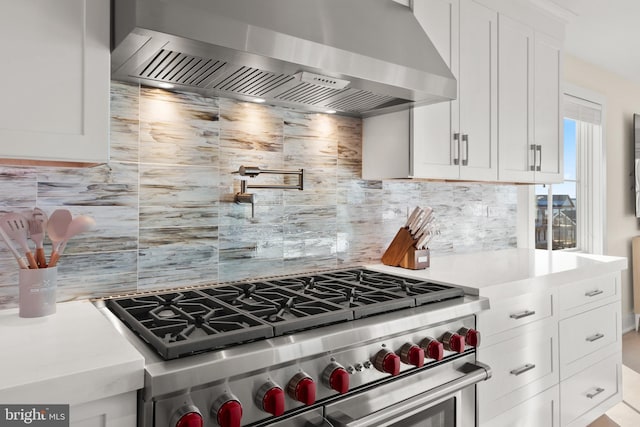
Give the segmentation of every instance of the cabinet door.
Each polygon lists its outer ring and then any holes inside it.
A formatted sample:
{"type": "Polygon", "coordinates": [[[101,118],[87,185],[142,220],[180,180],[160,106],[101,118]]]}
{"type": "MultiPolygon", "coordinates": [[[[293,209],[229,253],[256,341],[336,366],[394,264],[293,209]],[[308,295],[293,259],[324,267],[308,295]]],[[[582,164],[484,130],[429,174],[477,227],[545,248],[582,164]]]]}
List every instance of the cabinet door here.
{"type": "Polygon", "coordinates": [[[471,0],[465,0],[460,3],[460,51],[459,92],[460,136],[461,158],[460,179],[497,180],[497,13],[471,0]]]}
{"type": "Polygon", "coordinates": [[[0,47],[6,62],[0,69],[0,82],[2,97],[0,104],[0,158],[94,162],[106,162],[108,158],[109,93],[110,75],[109,26],[109,0],[29,0],[25,1],[4,1],[0,18],[0,47]]]}
{"type": "Polygon", "coordinates": [[[538,154],[538,165],[541,171],[536,171],[536,182],[563,182],[563,127],[561,117],[561,73],[562,69],[561,54],[561,43],[541,33],[536,33],[535,45],[534,94],[534,105],[535,125],[534,132],[535,144],[540,147],[538,154]]]}
{"type": "Polygon", "coordinates": [[[536,155],[533,132],[533,85],[534,31],[529,27],[521,24],[503,15],[500,15],[498,33],[498,72],[500,77],[499,82],[498,108],[499,122],[498,134],[499,166],[499,179],[503,181],[534,182],[534,156],[536,155]]]}
{"type": "MultiPolygon", "coordinates": [[[[459,144],[454,138],[454,134],[458,133],[458,100],[446,102],[414,108],[411,115],[412,176],[422,178],[457,179],[459,175],[459,144]]],[[[459,76],[458,67],[458,28],[459,4],[458,0],[413,0],[413,12],[419,22],[456,78],[459,76]]]]}

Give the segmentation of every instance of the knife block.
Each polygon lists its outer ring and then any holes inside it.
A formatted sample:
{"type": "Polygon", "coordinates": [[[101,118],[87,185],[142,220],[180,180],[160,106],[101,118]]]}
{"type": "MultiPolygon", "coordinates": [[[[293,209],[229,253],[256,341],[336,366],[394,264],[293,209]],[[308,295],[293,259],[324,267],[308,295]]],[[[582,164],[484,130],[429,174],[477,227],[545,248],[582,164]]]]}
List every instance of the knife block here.
{"type": "Polygon", "coordinates": [[[398,266],[411,269],[424,269],[429,267],[430,255],[428,249],[418,250],[415,247],[416,242],[411,235],[408,229],[403,227],[398,232],[381,258],[383,264],[391,266],[398,266]]]}

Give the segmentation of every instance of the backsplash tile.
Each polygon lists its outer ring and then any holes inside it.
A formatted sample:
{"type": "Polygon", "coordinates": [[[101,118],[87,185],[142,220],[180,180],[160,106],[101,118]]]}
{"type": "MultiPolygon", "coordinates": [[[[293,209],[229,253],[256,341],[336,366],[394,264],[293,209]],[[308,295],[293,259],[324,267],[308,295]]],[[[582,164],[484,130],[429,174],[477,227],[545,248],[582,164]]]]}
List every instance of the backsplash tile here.
{"type": "MultiPolygon", "coordinates": [[[[62,207],[95,217],[98,228],[69,242],[59,266],[59,301],[149,290],[290,274],[378,262],[384,250],[415,205],[433,206],[441,232],[431,246],[434,258],[442,254],[514,247],[516,243],[516,188],[508,185],[429,182],[403,180],[371,181],[361,180],[362,121],[354,118],[297,112],[280,108],[111,82],[111,163],[87,169],[0,166],[0,212],[40,207],[49,213],[62,207]],[[304,190],[248,190],[256,194],[255,218],[251,218],[251,205],[233,203],[235,193],[241,188],[237,171],[240,165],[293,170],[304,168],[304,190]]],[[[17,266],[9,251],[0,245],[0,308],[17,306],[17,266]]],[[[258,183],[296,183],[297,176],[262,175],[252,180],[258,183]]]]}

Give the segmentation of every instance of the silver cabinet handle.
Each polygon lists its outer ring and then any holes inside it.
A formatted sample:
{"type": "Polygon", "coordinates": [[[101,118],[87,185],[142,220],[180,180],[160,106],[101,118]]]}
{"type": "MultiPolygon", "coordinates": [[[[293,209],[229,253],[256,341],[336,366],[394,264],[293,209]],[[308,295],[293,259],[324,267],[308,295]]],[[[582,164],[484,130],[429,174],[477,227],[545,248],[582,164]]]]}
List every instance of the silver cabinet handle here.
{"type": "Polygon", "coordinates": [[[469,139],[468,134],[462,134],[462,140],[465,144],[465,157],[462,161],[462,166],[466,166],[468,165],[469,157],[469,139]]]}
{"type": "Polygon", "coordinates": [[[521,375],[522,374],[535,368],[536,365],[534,364],[525,364],[525,365],[521,367],[510,371],[510,374],[517,376],[521,375]]]}
{"type": "Polygon", "coordinates": [[[542,145],[537,145],[535,150],[539,152],[539,157],[538,155],[539,161],[537,168],[536,166],[536,171],[541,171],[542,157],[542,145]]]}
{"type": "Polygon", "coordinates": [[[585,396],[587,396],[587,398],[592,399],[599,394],[605,391],[603,388],[599,387],[597,387],[595,391],[596,392],[589,393],[585,396]]]}
{"type": "Polygon", "coordinates": [[[597,334],[590,336],[586,338],[586,341],[591,342],[593,342],[600,339],[604,337],[604,334],[599,333],[595,333],[597,334]]]}
{"type": "Polygon", "coordinates": [[[458,133],[454,133],[453,135],[454,147],[454,151],[453,164],[455,165],[459,165],[460,151],[460,134],[458,133]]]}
{"type": "Polygon", "coordinates": [[[537,155],[536,146],[535,144],[531,144],[530,147],[530,149],[533,153],[533,161],[530,167],[530,171],[535,171],[537,162],[537,155]]]}
{"type": "Polygon", "coordinates": [[[597,289],[599,290],[595,290],[588,292],[585,293],[585,296],[590,297],[591,297],[602,294],[605,291],[597,289]]]}
{"type": "Polygon", "coordinates": [[[525,310],[525,311],[518,313],[511,314],[509,317],[513,319],[519,319],[530,316],[534,315],[537,313],[533,310],[525,310]]]}

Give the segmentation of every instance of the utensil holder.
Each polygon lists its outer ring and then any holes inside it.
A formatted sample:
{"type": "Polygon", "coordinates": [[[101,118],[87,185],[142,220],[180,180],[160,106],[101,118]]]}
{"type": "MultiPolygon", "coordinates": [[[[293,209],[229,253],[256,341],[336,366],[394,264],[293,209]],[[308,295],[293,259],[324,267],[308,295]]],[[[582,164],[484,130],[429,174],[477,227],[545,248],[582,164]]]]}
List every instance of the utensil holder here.
{"type": "Polygon", "coordinates": [[[56,307],[57,267],[34,269],[19,269],[19,316],[25,318],[30,318],[47,316],[56,313],[56,307]]]}
{"type": "Polygon", "coordinates": [[[415,247],[411,247],[405,254],[399,265],[401,267],[414,270],[425,269],[430,266],[430,252],[428,248],[420,250],[415,249],[415,247]]]}

